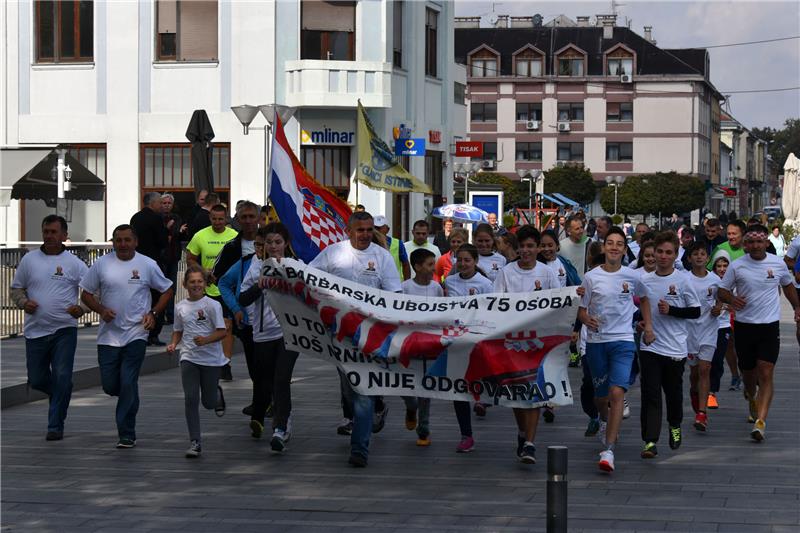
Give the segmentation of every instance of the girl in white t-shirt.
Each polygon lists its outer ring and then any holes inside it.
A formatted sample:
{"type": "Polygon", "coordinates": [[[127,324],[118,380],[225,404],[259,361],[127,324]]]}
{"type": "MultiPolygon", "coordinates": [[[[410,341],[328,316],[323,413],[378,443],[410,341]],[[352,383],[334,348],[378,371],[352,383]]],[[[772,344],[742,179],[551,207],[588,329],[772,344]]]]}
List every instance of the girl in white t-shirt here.
{"type": "MultiPolygon", "coordinates": [[[[478,249],[474,245],[464,244],[459,247],[456,256],[457,260],[456,267],[459,274],[452,274],[445,279],[445,295],[449,297],[455,297],[472,296],[492,292],[492,283],[477,266],[479,257],[478,249]]],[[[469,402],[463,401],[453,401],[454,406],[461,433],[461,440],[456,449],[457,453],[467,453],[472,451],[474,447],[474,440],[472,434],[470,406],[469,402]]]]}
{"type": "Polygon", "coordinates": [[[222,350],[221,341],[227,335],[221,304],[205,295],[206,285],[205,271],[198,266],[189,266],[185,274],[183,283],[189,297],[175,305],[175,312],[172,339],[166,350],[172,354],[179,348],[181,375],[185,404],[185,415],[190,436],[190,446],[185,455],[189,458],[199,457],[201,453],[201,440],[199,410],[200,400],[206,409],[214,409],[218,417],[225,413],[225,402],[219,380],[221,367],[229,363],[222,350]]]}
{"type": "Polygon", "coordinates": [[[495,241],[493,229],[489,224],[479,224],[473,232],[473,243],[477,249],[479,255],[478,260],[478,265],[490,281],[494,281],[499,271],[505,266],[507,262],[506,258],[495,250],[495,241]]]}
{"type": "MultiPolygon", "coordinates": [[[[731,314],[727,304],[723,304],[722,311],[718,317],[718,324],[716,348],[712,361],[709,393],[707,401],[707,405],[709,409],[716,409],[719,407],[716,394],[720,391],[720,384],[724,369],[726,354],[731,334],[731,314]]],[[[714,261],[712,269],[715,274],[722,280],[730,263],[727,253],[723,252],[714,261]]],[[[738,368],[737,373],[733,375],[738,376],[738,368]]]]}

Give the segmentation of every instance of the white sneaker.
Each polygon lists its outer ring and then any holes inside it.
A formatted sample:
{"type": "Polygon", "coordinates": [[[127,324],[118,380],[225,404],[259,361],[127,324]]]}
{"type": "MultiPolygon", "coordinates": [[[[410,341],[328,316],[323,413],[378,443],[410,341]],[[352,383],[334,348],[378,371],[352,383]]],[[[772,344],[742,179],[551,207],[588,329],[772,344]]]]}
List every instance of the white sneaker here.
{"type": "Polygon", "coordinates": [[[612,450],[605,450],[600,453],[600,459],[598,463],[599,469],[605,472],[614,472],[614,454],[612,450]]]}
{"type": "Polygon", "coordinates": [[[606,443],[607,421],[600,421],[600,426],[599,430],[597,434],[598,438],[600,441],[604,446],[608,443],[606,443]]]}
{"type": "Polygon", "coordinates": [[[278,453],[283,452],[286,448],[285,444],[286,440],[285,432],[279,429],[275,429],[270,443],[270,446],[273,452],[278,453]]]}
{"type": "Polygon", "coordinates": [[[625,419],[629,418],[630,414],[630,406],[628,401],[626,397],[624,397],[623,419],[625,419]]]}

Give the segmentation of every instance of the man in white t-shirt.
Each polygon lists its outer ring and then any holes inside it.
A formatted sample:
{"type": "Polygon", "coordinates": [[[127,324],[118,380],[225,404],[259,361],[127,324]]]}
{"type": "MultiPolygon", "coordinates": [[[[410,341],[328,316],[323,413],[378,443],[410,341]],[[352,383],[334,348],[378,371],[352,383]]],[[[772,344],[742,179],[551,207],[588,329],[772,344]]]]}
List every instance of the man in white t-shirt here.
{"type": "Polygon", "coordinates": [[[412,231],[412,240],[410,240],[405,243],[405,247],[409,257],[416,249],[423,248],[433,252],[437,261],[441,254],[439,248],[428,241],[430,227],[427,221],[423,220],[418,220],[413,224],[412,231]]]}
{"type": "Polygon", "coordinates": [[[132,226],[126,224],[116,227],[112,234],[114,251],[98,259],[83,277],[79,285],[84,291],[81,297],[84,304],[101,317],[97,338],[98,360],[103,390],[111,396],[118,396],[116,411],[116,421],[119,438],[117,448],[132,448],[136,445],[135,421],[139,406],[138,377],[145,355],[148,332],[155,324],[155,316],[164,310],[172,296],[172,282],[165,277],[157,263],[150,258],[136,252],[137,238],[132,226]],[[157,302],[152,306],[151,289],[161,294],[157,302]]]}
{"type": "MultiPolygon", "coordinates": [[[[309,265],[342,278],[371,287],[393,292],[401,292],[401,282],[394,260],[388,251],[372,242],[374,227],[373,217],[368,212],[354,212],[348,221],[347,233],[350,239],[326,247],[309,265]]],[[[343,402],[343,408],[346,416],[349,402],[352,409],[351,448],[349,463],[357,468],[367,466],[369,440],[373,424],[374,398],[357,393],[352,389],[341,371],[342,392],[348,402],[343,402]]],[[[378,426],[382,428],[387,410],[385,406],[378,415],[378,426]]],[[[339,434],[346,434],[339,426],[339,434]]]]}
{"type": "Polygon", "coordinates": [[[773,376],[780,349],[780,294],[778,288],[782,287],[786,297],[794,309],[794,320],[800,322],[800,305],[791,273],[776,255],[766,253],[769,232],[766,227],[757,224],[749,227],[744,239],[747,255],[731,263],[718,289],[718,297],[722,302],[730,304],[736,311],[734,321],[736,356],[741,370],[750,411],[750,422],[755,422],[750,437],[759,442],[764,439],[766,420],[773,395],[773,376]]]}
{"type": "Polygon", "coordinates": [[[587,252],[590,240],[586,237],[582,219],[576,215],[571,217],[566,220],[565,230],[567,237],[563,239],[559,242],[560,254],[566,258],[574,265],[578,273],[582,278],[587,269],[587,252]]]}
{"type": "Polygon", "coordinates": [[[43,392],[49,396],[48,424],[46,440],[57,441],[63,438],[64,423],[71,396],[73,366],[77,340],[77,319],[84,314],[84,309],[77,304],[80,279],[88,269],[85,263],[66,250],[63,244],[66,240],[68,227],[65,218],[55,215],[48,215],[42,222],[42,236],[43,244],[39,249],[28,252],[20,261],[11,284],[11,297],[17,307],[25,310],[24,329],[28,382],[32,388],[43,392]]]}

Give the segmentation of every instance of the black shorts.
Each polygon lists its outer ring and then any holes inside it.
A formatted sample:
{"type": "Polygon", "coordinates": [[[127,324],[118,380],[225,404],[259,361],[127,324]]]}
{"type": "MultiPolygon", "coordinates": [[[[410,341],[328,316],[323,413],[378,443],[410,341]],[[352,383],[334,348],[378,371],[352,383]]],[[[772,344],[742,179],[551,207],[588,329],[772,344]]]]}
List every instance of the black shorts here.
{"type": "Polygon", "coordinates": [[[233,315],[231,311],[224,301],[221,295],[217,296],[207,295],[208,297],[216,301],[221,305],[223,312],[223,318],[233,320],[233,315]]]}
{"type": "Polygon", "coordinates": [[[754,370],[758,360],[776,364],[780,349],[780,325],[778,321],[765,324],[753,324],[734,321],[734,328],[735,333],[734,340],[739,370],[754,370]]]}

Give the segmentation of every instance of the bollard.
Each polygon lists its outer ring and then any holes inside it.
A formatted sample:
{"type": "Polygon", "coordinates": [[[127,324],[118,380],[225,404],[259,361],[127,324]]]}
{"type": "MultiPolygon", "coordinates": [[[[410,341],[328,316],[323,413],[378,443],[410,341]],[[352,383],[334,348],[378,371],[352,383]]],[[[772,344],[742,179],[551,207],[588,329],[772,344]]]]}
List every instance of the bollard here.
{"type": "Polygon", "coordinates": [[[567,533],[567,518],[568,482],[567,477],[568,455],[568,448],[564,446],[549,446],[547,450],[547,470],[548,474],[547,485],[547,533],[567,533]]]}

